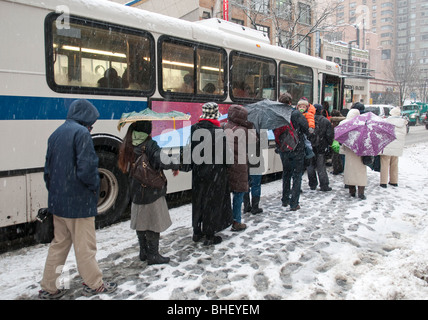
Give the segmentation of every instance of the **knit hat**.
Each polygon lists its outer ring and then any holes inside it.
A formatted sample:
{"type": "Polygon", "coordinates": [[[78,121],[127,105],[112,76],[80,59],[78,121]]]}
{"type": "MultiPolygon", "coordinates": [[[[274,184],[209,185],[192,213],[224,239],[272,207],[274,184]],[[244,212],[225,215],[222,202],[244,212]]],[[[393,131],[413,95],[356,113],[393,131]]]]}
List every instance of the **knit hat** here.
{"type": "Polygon", "coordinates": [[[309,104],[307,100],[301,99],[300,99],[297,104],[298,105],[303,105],[307,106],[309,104]]]}
{"type": "Polygon", "coordinates": [[[199,117],[202,119],[218,119],[220,115],[217,103],[213,102],[207,102],[209,103],[205,103],[202,107],[202,115],[199,117]]]}
{"type": "Polygon", "coordinates": [[[401,114],[401,109],[399,107],[395,107],[390,110],[390,114],[391,116],[395,116],[399,117],[401,114]]]}

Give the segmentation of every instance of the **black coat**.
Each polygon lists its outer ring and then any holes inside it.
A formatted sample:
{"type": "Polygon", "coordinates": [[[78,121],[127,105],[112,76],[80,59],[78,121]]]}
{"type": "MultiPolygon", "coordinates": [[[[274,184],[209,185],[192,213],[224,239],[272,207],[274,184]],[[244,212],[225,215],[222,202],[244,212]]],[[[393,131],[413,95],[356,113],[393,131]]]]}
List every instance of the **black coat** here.
{"type": "Polygon", "coordinates": [[[293,152],[296,154],[304,155],[305,153],[305,148],[304,135],[308,136],[309,134],[309,126],[307,120],[303,114],[298,110],[296,110],[296,109],[292,111],[291,116],[291,124],[292,122],[294,128],[298,135],[299,139],[299,143],[296,148],[293,152]]]}
{"type": "Polygon", "coordinates": [[[191,163],[192,175],[192,226],[195,228],[201,228],[203,233],[207,235],[212,235],[217,232],[222,230],[231,225],[232,221],[232,212],[227,170],[228,166],[226,162],[226,140],[222,128],[216,126],[209,121],[203,120],[191,126],[191,151],[192,159],[191,163]],[[198,130],[203,130],[202,132],[211,137],[211,146],[204,145],[204,139],[196,138],[195,133],[198,130]],[[222,148],[223,153],[223,157],[216,162],[215,155],[216,146],[222,148]],[[205,160],[199,164],[196,158],[202,155],[205,160]],[[208,154],[210,147],[213,153],[208,154]]]}
{"type": "Polygon", "coordinates": [[[314,153],[319,154],[325,154],[329,146],[333,143],[334,137],[334,130],[332,125],[330,121],[322,115],[316,114],[315,117],[315,123],[316,127],[315,128],[314,133],[310,134],[309,137],[310,141],[311,141],[314,153]]]}
{"type": "MultiPolygon", "coordinates": [[[[146,146],[146,153],[149,160],[150,164],[154,169],[159,170],[165,170],[169,169],[178,170],[180,165],[176,164],[164,164],[161,160],[161,149],[156,142],[149,137],[144,142],[139,145],[134,147],[135,159],[137,159],[142,154],[141,146],[144,145],[146,146]]],[[[167,189],[167,183],[163,188],[159,189],[152,188],[148,187],[143,187],[139,181],[131,177],[131,191],[132,201],[136,204],[147,204],[151,203],[155,201],[161,197],[166,195],[167,189]]]]}

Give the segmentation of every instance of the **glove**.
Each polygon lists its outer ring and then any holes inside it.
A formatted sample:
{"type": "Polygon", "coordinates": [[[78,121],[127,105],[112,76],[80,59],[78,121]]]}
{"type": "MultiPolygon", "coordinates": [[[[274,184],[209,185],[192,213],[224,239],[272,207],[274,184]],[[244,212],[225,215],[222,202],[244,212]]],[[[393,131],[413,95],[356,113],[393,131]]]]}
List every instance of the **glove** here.
{"type": "Polygon", "coordinates": [[[339,153],[340,147],[340,143],[338,141],[334,140],[331,146],[333,151],[337,153],[339,153]]]}

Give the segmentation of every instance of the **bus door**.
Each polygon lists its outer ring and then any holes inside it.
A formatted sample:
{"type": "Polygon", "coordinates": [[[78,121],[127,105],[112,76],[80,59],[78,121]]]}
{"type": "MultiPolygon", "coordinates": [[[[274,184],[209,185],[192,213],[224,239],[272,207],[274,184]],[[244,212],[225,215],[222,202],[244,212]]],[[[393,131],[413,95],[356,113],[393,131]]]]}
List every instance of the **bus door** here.
{"type": "Polygon", "coordinates": [[[325,101],[329,103],[329,114],[334,109],[340,110],[344,107],[341,102],[342,90],[341,82],[342,82],[340,77],[326,74],[323,74],[322,90],[321,97],[322,97],[321,102],[325,101]]]}

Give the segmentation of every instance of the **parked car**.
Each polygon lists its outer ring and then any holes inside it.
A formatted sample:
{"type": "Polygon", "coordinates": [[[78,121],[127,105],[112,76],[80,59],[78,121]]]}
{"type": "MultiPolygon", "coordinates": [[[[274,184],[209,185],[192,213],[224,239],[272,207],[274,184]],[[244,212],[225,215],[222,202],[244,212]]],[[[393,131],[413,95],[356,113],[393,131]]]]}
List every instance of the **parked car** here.
{"type": "Polygon", "coordinates": [[[378,104],[375,104],[371,105],[365,105],[365,112],[371,112],[381,117],[382,118],[387,118],[389,115],[389,111],[395,106],[388,105],[378,104]]]}
{"type": "Polygon", "coordinates": [[[425,114],[425,118],[424,116],[423,122],[427,130],[428,130],[428,115],[426,112],[425,114]]]}

